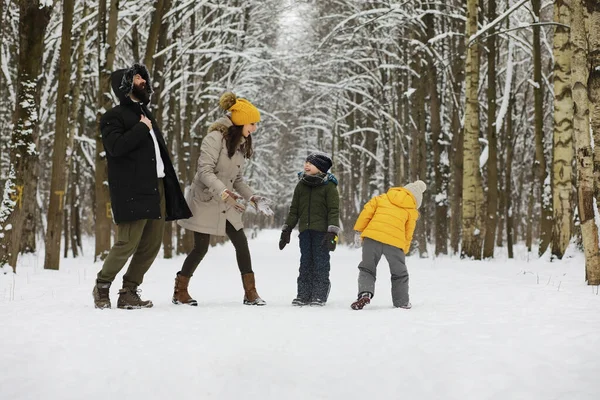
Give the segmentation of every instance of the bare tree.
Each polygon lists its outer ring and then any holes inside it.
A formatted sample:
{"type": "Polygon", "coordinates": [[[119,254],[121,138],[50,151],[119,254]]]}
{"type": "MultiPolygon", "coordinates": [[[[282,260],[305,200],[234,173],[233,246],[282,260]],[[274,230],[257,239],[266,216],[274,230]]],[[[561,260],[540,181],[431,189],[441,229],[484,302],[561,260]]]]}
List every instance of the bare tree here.
{"type": "Polygon", "coordinates": [[[144,63],[151,74],[154,66],[154,56],[156,53],[157,44],[159,39],[159,34],[162,26],[162,22],[165,11],[165,0],[155,0],[155,8],[152,14],[152,21],[146,44],[146,50],[144,58],[144,63]]]}
{"type": "MultiPolygon", "coordinates": [[[[486,225],[483,252],[483,258],[491,258],[494,256],[495,238],[498,216],[498,172],[496,110],[496,99],[497,95],[496,86],[496,35],[490,35],[487,40],[487,85],[488,83],[487,96],[488,103],[487,118],[488,125],[487,127],[488,149],[489,154],[487,164],[487,208],[485,220],[486,225]]],[[[496,18],[496,0],[488,0],[488,8],[487,13],[488,21],[494,21],[496,18]]]]}
{"type": "MultiPolygon", "coordinates": [[[[466,66],[466,104],[464,134],[462,222],[462,241],[461,256],[481,259],[482,251],[482,240],[484,232],[483,218],[483,195],[482,182],[479,164],[480,149],[479,140],[479,103],[478,94],[479,72],[479,52],[478,43],[473,43],[467,47],[466,66]]],[[[477,9],[478,4],[476,0],[467,0],[467,9],[466,37],[469,38],[476,33],[477,29],[478,14],[477,9]]]]}
{"type": "Polygon", "coordinates": [[[38,135],[39,113],[39,96],[36,90],[44,48],[44,35],[49,22],[52,10],[52,6],[45,3],[40,4],[40,0],[20,0],[19,5],[20,14],[19,21],[19,45],[17,91],[17,100],[13,118],[15,122],[10,147],[10,164],[8,178],[5,183],[2,201],[0,205],[0,267],[8,263],[15,272],[24,219],[23,204],[35,200],[36,187],[31,187],[26,184],[32,181],[34,168],[38,158],[38,153],[34,144],[38,135]]]}
{"type": "MultiPolygon", "coordinates": [[[[542,212],[540,223],[540,236],[539,255],[541,256],[546,250],[550,242],[552,229],[552,221],[551,200],[548,192],[546,194],[546,188],[550,189],[546,182],[547,172],[547,164],[544,152],[544,139],[543,128],[544,116],[543,97],[544,95],[542,78],[540,25],[533,26],[533,69],[534,91],[535,129],[535,142],[536,156],[534,164],[534,169],[537,180],[538,194],[538,198],[541,204],[542,212]]],[[[541,0],[532,0],[532,10],[537,21],[540,21],[540,16],[541,0]]]]}
{"type": "Polygon", "coordinates": [[[578,207],[584,248],[586,271],[586,279],[589,285],[600,285],[600,254],[598,240],[598,229],[594,217],[594,193],[593,154],[590,135],[590,121],[588,91],[588,81],[590,73],[588,65],[588,48],[585,25],[586,8],[583,0],[574,0],[572,8],[571,41],[573,54],[572,63],[572,90],[574,105],[574,139],[577,159],[578,207]]]}
{"type": "Polygon", "coordinates": [[[73,22],[74,0],[63,0],[63,15],[60,57],[60,70],[58,80],[58,88],[56,114],[56,120],[52,161],[52,171],[46,240],[44,269],[51,269],[58,270],[60,265],[61,241],[63,226],[67,173],[70,167],[66,155],[72,151],[68,148],[69,142],[69,108],[70,104],[69,93],[71,69],[71,30],[73,22]]]}
{"type": "Polygon", "coordinates": [[[573,143],[573,101],[571,89],[571,61],[572,55],[570,39],[570,29],[566,27],[571,24],[571,0],[556,0],[554,6],[554,21],[561,25],[555,25],[553,46],[554,60],[554,120],[552,192],[553,196],[553,219],[552,254],[559,259],[562,258],[571,238],[571,227],[573,215],[572,194],[572,163],[574,158],[573,143]]]}
{"type": "Polygon", "coordinates": [[[108,178],[107,165],[99,127],[99,122],[103,113],[112,107],[111,85],[110,76],[114,65],[115,55],[119,0],[110,0],[110,5],[108,25],[108,30],[106,24],[106,0],[99,0],[98,15],[98,50],[99,82],[97,123],[95,169],[95,191],[96,201],[95,224],[95,259],[104,259],[108,253],[111,245],[111,233],[112,219],[110,207],[110,199],[108,187],[108,178]]]}
{"type": "Polygon", "coordinates": [[[600,4],[589,0],[586,4],[589,13],[588,40],[589,45],[588,54],[588,61],[590,68],[590,73],[588,83],[588,90],[590,102],[591,122],[594,144],[594,172],[595,190],[596,206],[600,211],[600,31],[600,4]]]}

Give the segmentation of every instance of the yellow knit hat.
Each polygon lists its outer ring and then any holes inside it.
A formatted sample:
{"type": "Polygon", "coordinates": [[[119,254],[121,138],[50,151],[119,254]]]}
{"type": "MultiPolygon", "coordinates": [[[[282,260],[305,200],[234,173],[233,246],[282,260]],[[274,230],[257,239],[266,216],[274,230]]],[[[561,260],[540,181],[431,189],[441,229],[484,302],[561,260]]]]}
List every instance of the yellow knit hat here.
{"type": "Polygon", "coordinates": [[[238,125],[238,126],[260,122],[260,113],[257,108],[248,101],[244,99],[236,97],[234,93],[230,92],[225,92],[221,97],[219,103],[220,107],[223,109],[231,112],[231,119],[234,125],[238,125]]]}

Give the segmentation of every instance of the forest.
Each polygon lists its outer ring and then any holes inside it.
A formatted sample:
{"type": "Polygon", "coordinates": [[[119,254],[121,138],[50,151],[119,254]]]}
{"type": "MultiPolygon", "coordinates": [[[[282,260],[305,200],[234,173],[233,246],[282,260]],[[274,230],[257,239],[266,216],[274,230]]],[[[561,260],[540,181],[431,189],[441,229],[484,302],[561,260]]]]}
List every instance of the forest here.
{"type": "MultiPolygon", "coordinates": [[[[373,196],[420,178],[427,183],[412,252],[422,258],[448,255],[483,260],[505,252],[511,259],[514,245],[522,242],[534,258],[548,255],[559,263],[569,246],[578,246],[584,254],[587,284],[600,285],[600,255],[598,240],[600,189],[600,139],[600,2],[592,0],[223,0],[0,0],[0,263],[17,271],[19,253],[43,251],[45,269],[59,269],[61,258],[82,256],[82,241],[91,237],[95,244],[94,259],[104,259],[116,231],[111,215],[105,155],[98,126],[100,116],[119,102],[110,87],[110,72],[140,62],[150,70],[154,92],[150,106],[164,133],[183,189],[192,182],[202,140],[209,125],[224,112],[218,106],[219,95],[228,90],[258,106],[263,116],[253,140],[255,149],[245,176],[252,189],[273,201],[274,216],[246,213],[247,229],[281,228],[306,155],[317,150],[329,154],[339,183],[342,244],[353,244],[353,225],[364,204],[373,196]]],[[[170,222],[163,238],[164,258],[190,251],[191,234],[170,222]]]]}

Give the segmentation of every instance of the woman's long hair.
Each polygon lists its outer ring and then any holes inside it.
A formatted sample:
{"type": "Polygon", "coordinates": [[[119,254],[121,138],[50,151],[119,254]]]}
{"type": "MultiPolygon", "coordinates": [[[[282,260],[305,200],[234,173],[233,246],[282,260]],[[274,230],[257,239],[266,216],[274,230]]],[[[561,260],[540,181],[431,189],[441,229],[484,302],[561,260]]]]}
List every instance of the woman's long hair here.
{"type": "MultiPolygon", "coordinates": [[[[229,158],[232,158],[236,151],[240,143],[243,136],[242,134],[243,126],[233,125],[228,128],[228,132],[225,136],[228,153],[229,158]]],[[[252,139],[252,135],[249,135],[246,139],[246,141],[240,150],[243,152],[244,158],[248,159],[252,156],[253,152],[252,139]]]]}

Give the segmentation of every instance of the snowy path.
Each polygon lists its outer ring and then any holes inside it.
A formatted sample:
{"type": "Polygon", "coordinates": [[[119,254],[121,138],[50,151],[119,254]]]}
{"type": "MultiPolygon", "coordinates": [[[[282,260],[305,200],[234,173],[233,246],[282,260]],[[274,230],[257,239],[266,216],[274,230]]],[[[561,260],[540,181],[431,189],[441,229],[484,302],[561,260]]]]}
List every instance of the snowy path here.
{"type": "MultiPolygon", "coordinates": [[[[580,253],[562,262],[507,260],[503,256],[492,262],[465,262],[455,258],[409,259],[412,311],[391,308],[389,273],[385,260],[380,265],[376,297],[363,312],[348,308],[355,296],[359,249],[339,248],[332,256],[332,291],[326,308],[294,308],[289,305],[294,296],[299,254],[295,234],[292,243],[283,251],[277,250],[278,231],[266,231],[250,242],[259,293],[269,304],[263,308],[243,306],[241,283],[231,243],[212,248],[191,282],[190,292],[201,304],[197,308],[170,304],[174,276],[184,259],[158,260],[147,275],[141,297],[152,299],[156,307],[146,310],[94,310],[90,291],[100,264],[93,264],[89,257],[64,260],[59,272],[43,271],[43,254],[23,258],[18,275],[0,275],[0,400],[135,398],[139,399],[248,399],[348,400],[353,399],[525,399],[596,399],[600,388],[600,296],[583,283],[583,258],[580,253]]],[[[121,276],[110,292],[115,306],[121,276]]]]}

